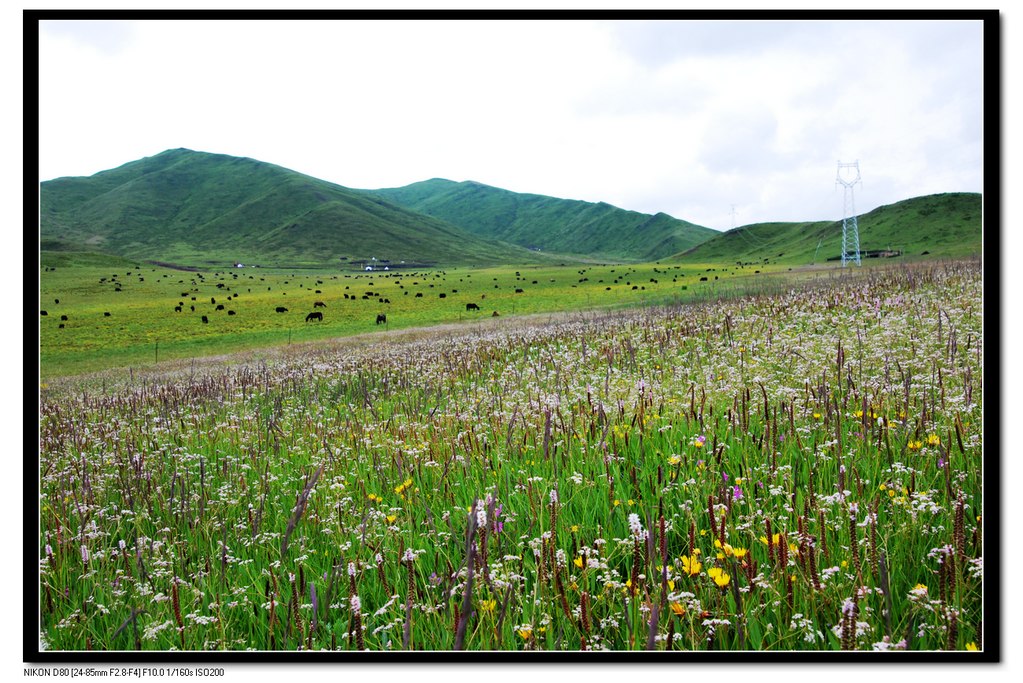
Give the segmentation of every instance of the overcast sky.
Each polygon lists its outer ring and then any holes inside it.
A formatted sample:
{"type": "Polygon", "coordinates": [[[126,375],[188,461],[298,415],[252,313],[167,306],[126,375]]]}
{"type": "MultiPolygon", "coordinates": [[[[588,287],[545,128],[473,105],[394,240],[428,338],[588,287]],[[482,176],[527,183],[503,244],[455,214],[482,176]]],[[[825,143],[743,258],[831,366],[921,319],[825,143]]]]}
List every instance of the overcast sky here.
{"type": "Polygon", "coordinates": [[[665,213],[718,230],[737,224],[841,218],[843,191],[836,183],[837,163],[859,161],[862,183],[854,188],[857,213],[900,200],[937,192],[982,190],[982,23],[931,21],[381,21],[162,21],[43,21],[40,33],[40,179],[91,174],[176,147],[255,158],[353,188],[395,187],[434,177],[477,181],[515,191],[610,203],[634,211],[665,213]]]}

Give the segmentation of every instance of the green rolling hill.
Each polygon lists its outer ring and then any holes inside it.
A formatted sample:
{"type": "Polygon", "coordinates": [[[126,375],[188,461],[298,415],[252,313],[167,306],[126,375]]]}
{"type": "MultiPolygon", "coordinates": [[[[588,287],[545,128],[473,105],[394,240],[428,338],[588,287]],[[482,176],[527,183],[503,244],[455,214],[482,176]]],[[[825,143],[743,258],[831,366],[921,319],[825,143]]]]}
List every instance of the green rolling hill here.
{"type": "MultiPolygon", "coordinates": [[[[974,193],[946,193],[914,198],[880,207],[858,217],[861,253],[869,257],[882,259],[882,252],[895,252],[907,259],[935,257],[960,257],[980,254],[982,243],[982,195],[974,193]]],[[[680,260],[695,263],[728,261],[758,264],[806,264],[840,260],[841,254],[842,224],[840,220],[817,222],[776,222],[747,225],[730,230],[675,256],[680,260]]]]}
{"type": "MultiPolygon", "coordinates": [[[[806,264],[838,259],[841,251],[841,221],[764,223],[744,226],[722,233],[661,214],[649,215],[595,203],[513,192],[477,183],[433,179],[398,188],[375,190],[351,189],[253,159],[174,149],[87,177],[60,178],[40,183],[40,249],[45,253],[90,252],[195,266],[224,265],[236,262],[269,266],[318,266],[375,260],[396,265],[477,265],[547,263],[569,260],[648,261],[670,258],[691,262],[806,264]]],[[[981,252],[981,195],[973,193],[949,193],[904,200],[859,216],[860,246],[865,253],[896,252],[907,258],[967,256],[981,252]]]]}
{"type": "Polygon", "coordinates": [[[471,181],[457,182],[441,179],[432,179],[403,187],[376,190],[372,193],[408,208],[454,224],[478,236],[496,239],[539,251],[613,260],[652,261],[688,249],[721,233],[661,213],[650,215],[618,208],[605,203],[595,203],[513,192],[471,181]]]}
{"type": "Polygon", "coordinates": [[[481,264],[542,262],[548,259],[528,250],[471,234],[451,224],[391,203],[385,199],[252,159],[174,149],[87,177],[60,178],[40,184],[40,246],[54,250],[94,251],[138,259],[150,259],[187,264],[227,264],[235,261],[267,265],[318,265],[375,258],[392,263],[481,264]]]}

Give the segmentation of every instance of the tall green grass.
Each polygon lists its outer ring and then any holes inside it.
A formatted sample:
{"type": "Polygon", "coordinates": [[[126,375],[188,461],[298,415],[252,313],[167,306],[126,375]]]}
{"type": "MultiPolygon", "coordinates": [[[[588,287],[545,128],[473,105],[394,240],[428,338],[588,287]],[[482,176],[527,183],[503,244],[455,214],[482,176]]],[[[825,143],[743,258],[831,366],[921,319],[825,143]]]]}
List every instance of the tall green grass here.
{"type": "Polygon", "coordinates": [[[541,321],[510,321],[491,328],[438,333],[407,341],[303,347],[260,362],[148,373],[102,387],[62,381],[43,388],[40,403],[40,639],[54,650],[488,650],[983,650],[982,291],[978,267],[963,263],[870,272],[850,286],[822,282],[771,294],[541,321]]]}

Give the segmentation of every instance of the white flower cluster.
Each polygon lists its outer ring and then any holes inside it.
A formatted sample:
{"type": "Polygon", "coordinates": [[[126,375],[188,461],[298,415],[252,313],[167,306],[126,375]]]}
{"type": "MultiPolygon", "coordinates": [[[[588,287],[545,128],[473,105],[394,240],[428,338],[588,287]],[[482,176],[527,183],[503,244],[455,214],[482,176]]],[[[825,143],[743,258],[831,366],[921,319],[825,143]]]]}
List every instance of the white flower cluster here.
{"type": "Polygon", "coordinates": [[[647,533],[642,527],[638,514],[634,513],[629,515],[628,520],[630,531],[633,537],[637,541],[642,541],[646,539],[647,533]]]}

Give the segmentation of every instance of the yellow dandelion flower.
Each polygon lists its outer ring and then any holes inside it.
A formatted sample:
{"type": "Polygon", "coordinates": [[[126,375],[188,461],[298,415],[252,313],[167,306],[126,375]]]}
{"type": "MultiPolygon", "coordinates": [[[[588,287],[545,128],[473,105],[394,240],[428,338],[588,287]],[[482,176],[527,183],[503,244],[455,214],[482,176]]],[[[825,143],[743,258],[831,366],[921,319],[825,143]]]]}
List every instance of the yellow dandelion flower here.
{"type": "Polygon", "coordinates": [[[676,602],[671,602],[670,607],[674,614],[681,617],[684,613],[684,607],[680,603],[676,602]]]}
{"type": "Polygon", "coordinates": [[[682,571],[690,576],[698,575],[702,570],[702,564],[699,560],[696,554],[689,556],[683,556],[679,558],[682,566],[682,571]]]}
{"type": "Polygon", "coordinates": [[[967,651],[979,651],[979,649],[976,643],[972,641],[968,643],[965,645],[967,651]]]}
{"type": "Polygon", "coordinates": [[[730,576],[720,568],[715,567],[707,570],[707,574],[711,577],[719,588],[724,588],[730,583],[730,576]]]}
{"type": "Polygon", "coordinates": [[[493,612],[496,607],[496,599],[490,599],[488,600],[482,600],[480,607],[483,612],[493,612]]]}
{"type": "Polygon", "coordinates": [[[574,565],[579,568],[582,568],[584,564],[583,562],[583,558],[582,557],[578,557],[573,560],[574,565]]]}

